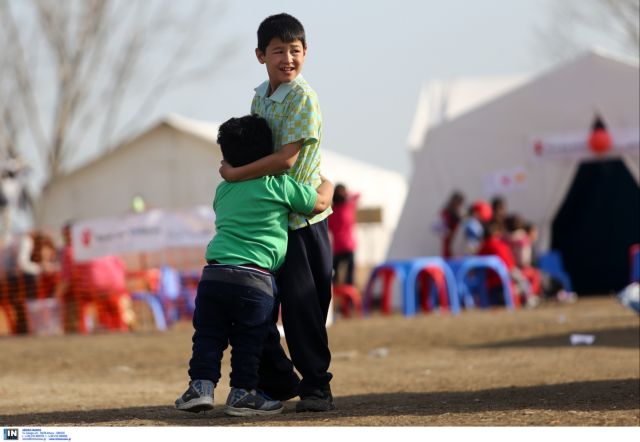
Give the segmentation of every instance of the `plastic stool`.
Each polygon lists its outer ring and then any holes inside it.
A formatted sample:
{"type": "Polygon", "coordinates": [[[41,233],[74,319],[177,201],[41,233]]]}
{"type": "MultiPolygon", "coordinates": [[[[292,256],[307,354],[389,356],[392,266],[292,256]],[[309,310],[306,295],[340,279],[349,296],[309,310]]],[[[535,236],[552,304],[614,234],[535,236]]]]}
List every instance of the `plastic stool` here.
{"type": "Polygon", "coordinates": [[[333,297],[336,299],[340,299],[340,309],[343,316],[344,317],[349,319],[354,311],[357,316],[361,316],[362,312],[362,302],[360,293],[354,286],[346,284],[333,285],[333,297]]]}
{"type": "Polygon", "coordinates": [[[483,307],[489,307],[489,301],[485,281],[485,273],[487,269],[492,270],[497,273],[502,283],[504,296],[505,306],[510,309],[513,309],[520,304],[514,297],[511,287],[511,283],[507,268],[499,257],[495,256],[471,256],[467,257],[451,259],[447,261],[455,273],[459,296],[464,302],[467,308],[474,306],[469,300],[472,299],[470,287],[466,282],[466,278],[469,272],[473,270],[481,272],[478,276],[476,283],[480,299],[480,305],[483,307]]]}
{"type": "Polygon", "coordinates": [[[538,265],[539,269],[560,281],[562,284],[565,291],[572,292],[572,286],[570,278],[568,274],[564,269],[561,254],[557,251],[552,250],[538,257],[538,265]]]}
{"type": "Polygon", "coordinates": [[[167,330],[167,322],[164,314],[163,307],[161,301],[157,297],[152,294],[143,292],[138,292],[131,295],[132,300],[137,301],[142,301],[148,305],[153,315],[155,325],[158,330],[167,330]]]}
{"type": "MultiPolygon", "coordinates": [[[[417,307],[416,292],[418,277],[424,272],[430,275],[435,275],[433,268],[439,269],[445,280],[448,297],[448,306],[452,314],[458,314],[460,309],[454,274],[444,260],[439,257],[418,257],[408,260],[394,260],[388,261],[378,266],[373,269],[366,287],[364,297],[364,310],[367,314],[371,309],[373,286],[378,277],[382,277],[383,288],[381,305],[383,314],[390,314],[392,310],[392,284],[394,277],[398,278],[401,286],[402,308],[404,316],[412,316],[416,314],[417,307]]],[[[423,297],[426,296],[426,288],[423,284],[423,297]]],[[[441,307],[445,304],[441,299],[441,307]]]]}
{"type": "Polygon", "coordinates": [[[444,272],[438,267],[427,267],[417,276],[422,286],[420,301],[421,308],[425,312],[432,311],[436,303],[444,310],[449,310],[449,305],[446,282],[444,272]]]}

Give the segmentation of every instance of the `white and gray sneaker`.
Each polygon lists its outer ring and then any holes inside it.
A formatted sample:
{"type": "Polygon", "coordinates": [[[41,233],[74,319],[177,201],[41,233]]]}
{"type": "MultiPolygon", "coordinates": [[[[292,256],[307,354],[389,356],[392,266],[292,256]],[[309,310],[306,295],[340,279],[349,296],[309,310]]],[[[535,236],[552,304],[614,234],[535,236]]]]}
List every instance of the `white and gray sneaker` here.
{"type": "Polygon", "coordinates": [[[175,402],[175,407],[179,410],[194,412],[206,411],[213,409],[213,392],[215,385],[211,380],[192,380],[189,384],[188,388],[175,402]]]}
{"type": "Polygon", "coordinates": [[[283,404],[279,401],[272,399],[262,392],[258,390],[249,390],[232,387],[226,402],[225,414],[233,416],[248,416],[269,415],[281,413],[283,409],[283,404]]]}

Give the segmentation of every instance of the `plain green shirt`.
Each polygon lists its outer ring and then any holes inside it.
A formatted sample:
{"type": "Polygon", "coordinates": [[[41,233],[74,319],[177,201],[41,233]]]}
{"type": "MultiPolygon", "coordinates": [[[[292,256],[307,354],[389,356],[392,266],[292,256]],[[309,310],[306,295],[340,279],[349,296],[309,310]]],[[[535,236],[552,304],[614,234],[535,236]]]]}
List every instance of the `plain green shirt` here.
{"type": "Polygon", "coordinates": [[[298,183],[288,175],[262,177],[257,179],[232,183],[224,181],[217,186],[213,207],[216,214],[216,234],[208,245],[205,256],[207,261],[214,260],[224,264],[252,264],[275,272],[282,264],[287,250],[288,218],[290,212],[308,213],[312,211],[316,203],[317,193],[314,187],[298,183]]]}
{"type": "MultiPolygon", "coordinates": [[[[288,83],[281,83],[274,93],[267,97],[270,82],[266,81],[256,88],[251,107],[251,113],[256,114],[266,119],[272,131],[274,150],[279,150],[284,145],[302,140],[302,146],[295,164],[286,172],[299,182],[317,187],[320,183],[320,171],[321,159],[320,148],[322,137],[322,116],[317,95],[300,74],[296,79],[288,83]]],[[[289,229],[298,229],[321,221],[329,216],[332,212],[331,206],[323,212],[314,216],[308,216],[303,213],[290,213],[289,218],[289,229]]]]}

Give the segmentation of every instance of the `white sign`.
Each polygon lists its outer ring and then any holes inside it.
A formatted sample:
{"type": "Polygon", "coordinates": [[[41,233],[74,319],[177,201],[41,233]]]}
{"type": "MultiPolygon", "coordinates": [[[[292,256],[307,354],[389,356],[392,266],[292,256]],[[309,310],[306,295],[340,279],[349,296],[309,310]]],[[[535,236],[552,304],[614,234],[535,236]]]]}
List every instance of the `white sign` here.
{"type": "Polygon", "coordinates": [[[205,246],[211,239],[215,231],[215,215],[211,207],[199,206],[194,208],[180,211],[170,211],[158,209],[153,209],[141,214],[134,214],[118,217],[87,220],[74,223],[72,230],[72,237],[74,252],[74,258],[78,261],[85,261],[104,256],[134,252],[158,250],[170,247],[195,246],[205,246]]]}
{"type": "MultiPolygon", "coordinates": [[[[568,158],[583,158],[592,157],[597,154],[592,152],[589,145],[590,131],[577,131],[557,134],[550,134],[531,137],[529,145],[529,150],[532,157],[541,160],[550,160],[568,158]]],[[[640,128],[636,127],[609,129],[612,143],[610,154],[640,154],[640,128]]]]}

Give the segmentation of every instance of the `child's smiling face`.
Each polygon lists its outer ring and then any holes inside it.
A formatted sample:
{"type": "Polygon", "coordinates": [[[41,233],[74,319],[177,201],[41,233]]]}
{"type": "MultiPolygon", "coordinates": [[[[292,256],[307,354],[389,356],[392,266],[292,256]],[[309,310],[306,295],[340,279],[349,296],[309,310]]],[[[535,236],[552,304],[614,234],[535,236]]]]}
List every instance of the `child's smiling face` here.
{"type": "Polygon", "coordinates": [[[301,73],[306,54],[306,49],[300,40],[295,40],[289,43],[283,42],[280,38],[274,37],[269,43],[264,52],[256,48],[256,54],[260,63],[266,65],[270,84],[270,94],[274,92],[280,84],[292,81],[301,73]]]}

